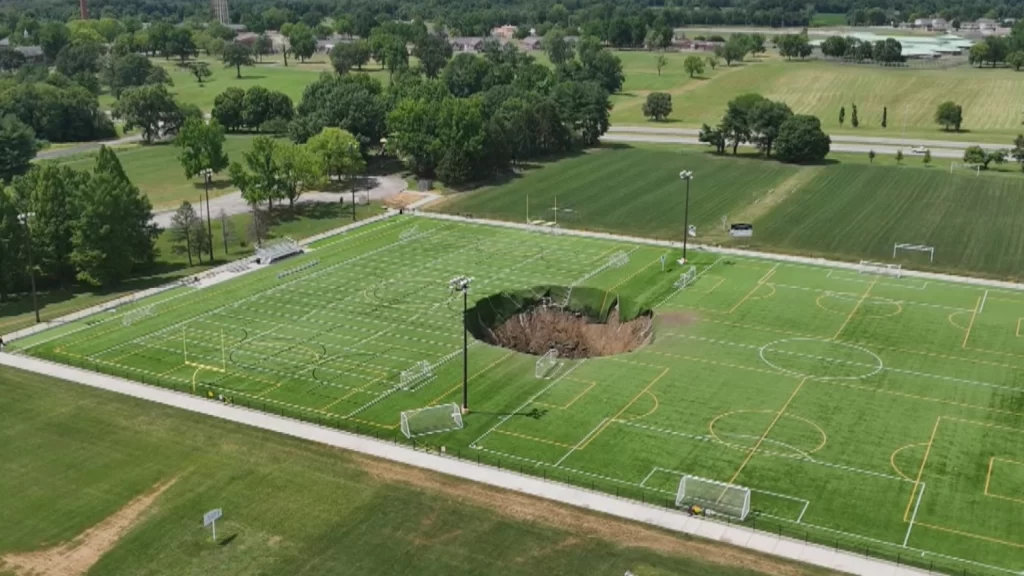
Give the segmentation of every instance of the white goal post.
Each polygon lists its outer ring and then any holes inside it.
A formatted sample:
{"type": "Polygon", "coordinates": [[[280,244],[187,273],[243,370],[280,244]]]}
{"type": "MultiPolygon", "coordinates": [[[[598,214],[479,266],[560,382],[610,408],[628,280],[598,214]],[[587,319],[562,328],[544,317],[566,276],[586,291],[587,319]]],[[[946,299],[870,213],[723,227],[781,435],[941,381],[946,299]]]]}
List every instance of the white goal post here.
{"type": "Polygon", "coordinates": [[[148,317],[154,316],[154,305],[148,305],[137,308],[126,313],[122,317],[122,326],[127,327],[148,317]]]}
{"type": "Polygon", "coordinates": [[[547,378],[558,362],[559,352],[553,348],[536,360],[535,371],[535,378],[540,379],[547,378]]]}
{"type": "Polygon", "coordinates": [[[929,262],[933,264],[934,260],[935,249],[934,246],[912,244],[908,243],[894,243],[893,258],[897,258],[897,253],[901,250],[923,252],[929,254],[929,262]]]}
{"type": "Polygon", "coordinates": [[[695,266],[691,266],[686,272],[682,273],[679,279],[675,282],[674,287],[678,289],[684,289],[696,280],[697,270],[695,266]]]}
{"type": "Polygon", "coordinates": [[[862,274],[874,274],[892,276],[898,278],[902,278],[902,266],[899,264],[886,263],[861,260],[857,267],[858,272],[862,274]]]}
{"type": "Polygon", "coordinates": [[[745,520],[750,510],[750,498],[751,492],[749,488],[708,479],[691,475],[683,475],[680,481],[676,497],[676,507],[698,505],[711,513],[733,517],[741,521],[745,520]]]}
{"type": "Polygon", "coordinates": [[[431,364],[424,360],[416,363],[413,367],[401,372],[400,377],[400,387],[404,390],[408,390],[433,378],[434,374],[431,364]]]}
{"type": "Polygon", "coordinates": [[[400,425],[403,435],[407,438],[411,438],[461,429],[463,428],[462,414],[458,405],[453,403],[400,412],[400,425]]]}
{"type": "Polygon", "coordinates": [[[980,176],[981,164],[973,163],[958,163],[954,162],[950,164],[950,174],[954,173],[954,170],[958,168],[964,169],[975,170],[976,176],[980,176]]]}

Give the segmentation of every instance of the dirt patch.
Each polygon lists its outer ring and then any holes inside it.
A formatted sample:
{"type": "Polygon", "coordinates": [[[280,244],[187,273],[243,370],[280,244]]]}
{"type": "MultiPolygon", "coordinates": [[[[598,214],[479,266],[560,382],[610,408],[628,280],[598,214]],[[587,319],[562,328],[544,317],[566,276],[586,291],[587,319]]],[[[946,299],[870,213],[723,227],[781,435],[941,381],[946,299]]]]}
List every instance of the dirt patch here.
{"type": "Polygon", "coordinates": [[[767,574],[787,576],[828,573],[822,570],[817,571],[723,544],[677,536],[640,524],[588,512],[549,501],[469,482],[462,482],[419,469],[356,454],[352,456],[356,464],[375,478],[388,483],[407,484],[423,490],[437,493],[452,500],[489,510],[518,521],[530,522],[552,527],[583,538],[594,538],[620,546],[652,550],[661,554],[698,559],[704,562],[726,566],[739,567],[767,574]]]}
{"type": "MultiPolygon", "coordinates": [[[[817,166],[799,168],[794,174],[773,188],[756,198],[750,203],[746,205],[737,213],[729,216],[730,222],[754,223],[760,218],[768,213],[795,193],[802,187],[807,184],[822,171],[822,167],[817,166]]],[[[730,238],[727,232],[716,229],[706,235],[705,241],[724,241],[730,238]]]]}
{"type": "Polygon", "coordinates": [[[82,533],[69,542],[46,549],[32,552],[6,555],[0,558],[0,566],[7,570],[12,570],[16,576],[76,576],[86,574],[101,557],[116,546],[117,542],[132,528],[159,497],[176,482],[177,477],[155,486],[148,492],[135,498],[118,511],[82,533]]]}
{"type": "Polygon", "coordinates": [[[387,207],[397,209],[406,207],[424,198],[426,195],[409,192],[402,192],[398,194],[385,199],[381,202],[387,207]]]}
{"type": "Polygon", "coordinates": [[[652,320],[651,315],[643,315],[627,322],[619,322],[618,310],[613,310],[605,323],[596,323],[583,314],[555,306],[538,306],[511,317],[502,324],[484,334],[488,343],[534,355],[542,355],[553,349],[557,350],[560,358],[581,358],[619,354],[631,351],[645,344],[651,336],[652,320]]]}
{"type": "Polygon", "coordinates": [[[694,325],[700,321],[700,315],[693,311],[680,311],[676,312],[659,312],[658,318],[660,323],[667,327],[684,327],[694,325]]]}

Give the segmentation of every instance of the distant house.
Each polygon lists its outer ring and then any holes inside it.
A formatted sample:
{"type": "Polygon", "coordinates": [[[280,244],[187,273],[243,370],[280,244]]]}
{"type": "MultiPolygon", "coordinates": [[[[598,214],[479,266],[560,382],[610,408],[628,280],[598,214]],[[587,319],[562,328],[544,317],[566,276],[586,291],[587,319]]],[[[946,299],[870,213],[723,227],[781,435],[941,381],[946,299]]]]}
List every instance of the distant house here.
{"type": "Polygon", "coordinates": [[[530,36],[520,41],[521,47],[525,50],[540,50],[542,47],[542,38],[537,36],[530,36]]]}
{"type": "Polygon", "coordinates": [[[237,36],[232,40],[236,43],[245,45],[251,47],[255,44],[259,37],[257,33],[248,32],[237,34],[237,36]]]}
{"type": "Polygon", "coordinates": [[[28,63],[39,63],[45,60],[44,52],[40,46],[18,46],[13,49],[24,55],[28,63]]]}
{"type": "Polygon", "coordinates": [[[455,52],[474,53],[480,52],[483,48],[485,38],[481,37],[456,37],[449,40],[455,52]]]}
{"type": "Polygon", "coordinates": [[[497,27],[491,30],[491,36],[509,39],[513,38],[518,29],[518,26],[508,25],[497,27]]]}
{"type": "Polygon", "coordinates": [[[946,31],[948,28],[948,24],[946,20],[941,18],[932,19],[929,25],[929,29],[933,31],[946,31]]]}

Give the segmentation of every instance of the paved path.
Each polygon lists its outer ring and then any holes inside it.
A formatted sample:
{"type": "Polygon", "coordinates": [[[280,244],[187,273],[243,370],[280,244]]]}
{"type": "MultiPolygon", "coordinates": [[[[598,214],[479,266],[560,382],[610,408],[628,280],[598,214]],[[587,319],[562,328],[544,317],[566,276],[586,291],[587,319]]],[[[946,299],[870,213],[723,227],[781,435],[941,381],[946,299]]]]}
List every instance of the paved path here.
{"type": "MultiPolygon", "coordinates": [[[[382,200],[402,192],[408,187],[404,179],[396,176],[371,177],[370,188],[357,191],[357,201],[363,201],[368,193],[370,200],[382,200]]],[[[215,219],[222,210],[229,215],[244,213],[251,210],[250,206],[242,199],[240,191],[236,191],[210,200],[210,211],[215,219]]],[[[346,203],[350,201],[350,195],[345,193],[308,192],[299,197],[297,204],[318,202],[327,203],[337,203],[343,196],[346,203]]],[[[169,228],[176,210],[172,209],[155,212],[153,220],[160,228],[169,228]]],[[[205,202],[202,207],[197,207],[205,216],[205,202]]]]}
{"type": "Polygon", "coordinates": [[[140,142],[142,141],[142,135],[130,135],[118,139],[83,143],[70,147],[38,151],[35,157],[36,160],[50,160],[77,155],[97,150],[102,146],[117,146],[140,142]]]}
{"type": "MultiPolygon", "coordinates": [[[[636,142],[703,145],[696,136],[670,135],[651,133],[625,133],[617,131],[607,133],[600,139],[604,142],[636,142]]],[[[908,161],[915,156],[908,151],[904,146],[857,144],[837,142],[833,140],[831,147],[831,152],[845,152],[866,154],[872,149],[879,155],[895,155],[898,150],[904,149],[904,153],[908,161]]],[[[962,159],[963,155],[962,149],[929,148],[933,158],[962,159]]],[[[740,146],[752,149],[753,145],[745,144],[740,146]]]]}
{"type": "Polygon", "coordinates": [[[218,402],[27,357],[0,353],[0,364],[46,375],[97,388],[242,424],[340,448],[540,498],[559,502],[625,519],[649,524],[665,529],[847,573],[875,576],[917,576],[927,572],[872,559],[847,552],[720,523],[637,502],[445,456],[430,454],[394,444],[218,402]]]}

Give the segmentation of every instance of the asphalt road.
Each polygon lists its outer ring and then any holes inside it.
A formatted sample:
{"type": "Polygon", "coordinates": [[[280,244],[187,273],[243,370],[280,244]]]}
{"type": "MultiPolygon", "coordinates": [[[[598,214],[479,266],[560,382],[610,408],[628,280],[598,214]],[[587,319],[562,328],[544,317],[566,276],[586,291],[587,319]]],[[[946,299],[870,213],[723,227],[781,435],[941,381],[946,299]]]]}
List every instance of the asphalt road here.
{"type": "Polygon", "coordinates": [[[38,151],[35,157],[36,160],[49,160],[73,156],[97,150],[102,146],[118,146],[142,141],[142,135],[132,135],[113,140],[81,143],[70,147],[38,151]]]}

